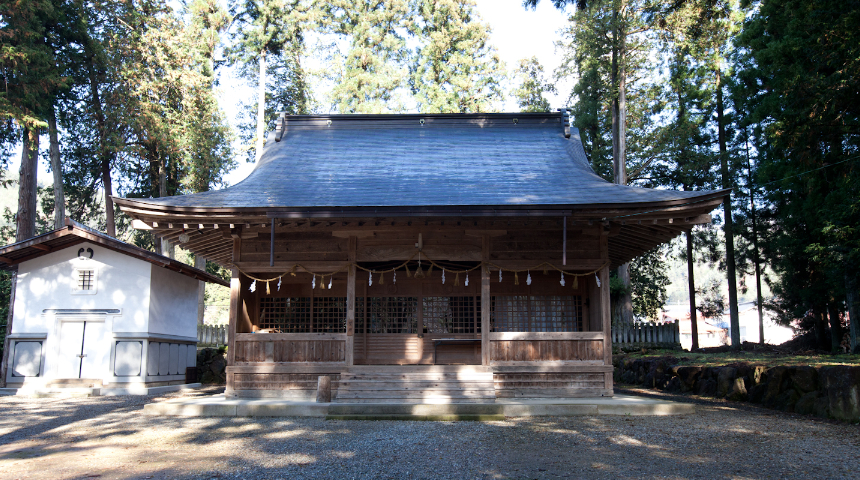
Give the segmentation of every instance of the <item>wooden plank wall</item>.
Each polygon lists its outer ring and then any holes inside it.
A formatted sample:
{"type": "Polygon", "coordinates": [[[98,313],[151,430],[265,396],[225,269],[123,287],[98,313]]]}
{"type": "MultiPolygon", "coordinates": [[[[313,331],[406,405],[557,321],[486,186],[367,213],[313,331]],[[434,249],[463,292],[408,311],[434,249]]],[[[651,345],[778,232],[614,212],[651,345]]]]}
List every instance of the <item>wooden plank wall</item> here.
{"type": "Polygon", "coordinates": [[[596,364],[603,364],[603,340],[503,340],[501,341],[491,341],[491,364],[505,365],[526,362],[530,363],[563,362],[576,362],[596,364]]]}
{"type": "Polygon", "coordinates": [[[268,363],[345,362],[345,335],[283,334],[239,334],[235,344],[235,359],[236,365],[251,363],[268,363]]]}
{"type": "MultiPolygon", "coordinates": [[[[434,340],[440,338],[457,338],[472,339],[476,337],[471,334],[425,334],[421,337],[405,334],[355,334],[355,363],[359,365],[430,365],[434,364],[434,340]]],[[[437,356],[435,360],[435,364],[444,365],[481,365],[480,345],[440,345],[436,350],[437,356]]]]}

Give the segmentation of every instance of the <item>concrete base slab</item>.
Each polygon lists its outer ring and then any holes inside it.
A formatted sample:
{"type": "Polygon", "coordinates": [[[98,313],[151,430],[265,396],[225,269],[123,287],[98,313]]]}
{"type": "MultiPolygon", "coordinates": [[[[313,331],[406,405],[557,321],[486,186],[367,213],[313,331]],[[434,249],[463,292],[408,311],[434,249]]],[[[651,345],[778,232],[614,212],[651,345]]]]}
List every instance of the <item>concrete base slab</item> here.
{"type": "Polygon", "coordinates": [[[0,389],[0,395],[32,396],[37,398],[46,397],[84,397],[130,395],[158,395],[171,392],[192,389],[201,388],[203,384],[197,383],[192,384],[184,384],[153,387],[137,386],[132,386],[120,388],[95,388],[61,387],[56,386],[50,387],[32,387],[6,388],[0,389]]]}
{"type": "Polygon", "coordinates": [[[315,417],[333,419],[374,420],[475,420],[480,421],[499,420],[506,417],[556,416],[613,415],[671,415],[690,414],[695,412],[695,405],[629,395],[617,395],[613,397],[559,399],[500,399],[494,404],[422,404],[364,403],[360,404],[322,403],[276,399],[229,399],[222,395],[205,397],[181,398],[149,404],[144,407],[144,413],[149,415],[266,417],[315,417]]]}
{"type": "Polygon", "coordinates": [[[172,392],[202,388],[202,383],[167,385],[154,387],[136,386],[113,388],[100,388],[100,395],[105,396],[134,395],[158,395],[172,392]]]}

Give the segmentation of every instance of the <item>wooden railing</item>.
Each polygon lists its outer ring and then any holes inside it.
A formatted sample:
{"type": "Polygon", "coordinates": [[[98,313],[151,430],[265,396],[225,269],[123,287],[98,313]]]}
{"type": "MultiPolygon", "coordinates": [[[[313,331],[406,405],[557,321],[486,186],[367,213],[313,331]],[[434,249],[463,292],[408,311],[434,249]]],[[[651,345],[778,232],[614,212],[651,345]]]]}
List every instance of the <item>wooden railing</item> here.
{"type": "Polygon", "coordinates": [[[537,365],[567,364],[586,365],[604,365],[603,332],[498,332],[490,334],[490,364],[500,366],[509,365],[513,366],[530,364],[537,365]]]}
{"type": "Polygon", "coordinates": [[[314,333],[305,333],[283,334],[273,333],[253,334],[241,333],[236,335],[234,359],[237,365],[257,363],[341,363],[345,361],[345,350],[346,334],[314,333]]]}
{"type": "Polygon", "coordinates": [[[654,324],[640,324],[623,327],[612,326],[611,338],[614,347],[624,348],[625,347],[660,347],[669,348],[680,347],[680,333],[677,319],[674,323],[654,324]]]}
{"type": "Polygon", "coordinates": [[[197,325],[197,332],[198,346],[216,346],[227,345],[228,341],[228,325],[197,325]]]}

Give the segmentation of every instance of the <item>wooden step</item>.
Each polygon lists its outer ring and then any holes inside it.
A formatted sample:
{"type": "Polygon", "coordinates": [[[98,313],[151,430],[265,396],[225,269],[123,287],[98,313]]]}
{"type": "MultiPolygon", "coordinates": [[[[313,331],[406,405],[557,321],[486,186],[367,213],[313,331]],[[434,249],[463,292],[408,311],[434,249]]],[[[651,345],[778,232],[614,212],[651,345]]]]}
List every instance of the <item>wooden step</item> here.
{"type": "Polygon", "coordinates": [[[459,403],[493,403],[495,399],[495,390],[492,373],[480,367],[442,366],[431,366],[422,368],[413,368],[408,371],[401,369],[388,369],[370,368],[350,371],[341,375],[337,399],[338,403],[427,403],[436,404],[459,403]]]}

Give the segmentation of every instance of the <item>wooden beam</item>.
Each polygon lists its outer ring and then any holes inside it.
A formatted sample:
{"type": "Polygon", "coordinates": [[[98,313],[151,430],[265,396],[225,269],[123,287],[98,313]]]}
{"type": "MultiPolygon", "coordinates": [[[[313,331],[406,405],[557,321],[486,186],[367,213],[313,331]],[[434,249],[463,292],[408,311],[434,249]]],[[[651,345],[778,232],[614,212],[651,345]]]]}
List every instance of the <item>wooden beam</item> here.
{"type": "Polygon", "coordinates": [[[331,232],[332,236],[339,238],[348,238],[352,237],[359,238],[367,238],[375,236],[376,232],[372,230],[336,230],[331,232]]]}
{"type": "Polygon", "coordinates": [[[465,230],[464,235],[469,236],[484,237],[482,236],[496,237],[508,235],[506,230],[480,230],[474,229],[476,230],[465,230]]]}
{"type": "Polygon", "coordinates": [[[240,263],[241,259],[241,249],[242,241],[241,237],[236,236],[233,240],[232,257],[232,263],[236,264],[240,263]]]}

